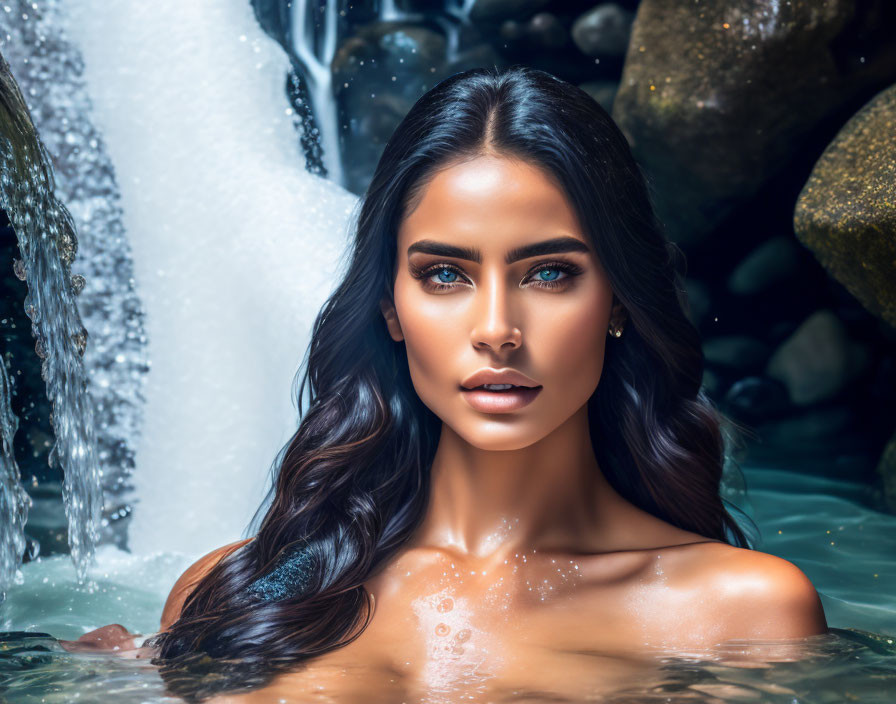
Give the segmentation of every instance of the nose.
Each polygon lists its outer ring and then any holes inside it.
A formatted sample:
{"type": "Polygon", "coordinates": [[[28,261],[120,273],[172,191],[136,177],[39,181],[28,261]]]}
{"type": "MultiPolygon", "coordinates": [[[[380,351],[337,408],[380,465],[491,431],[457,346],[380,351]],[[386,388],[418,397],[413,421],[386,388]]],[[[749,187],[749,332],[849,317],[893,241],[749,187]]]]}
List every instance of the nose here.
{"type": "Polygon", "coordinates": [[[476,349],[489,349],[495,352],[506,352],[520,347],[522,343],[522,331],[511,321],[508,296],[498,274],[492,274],[478,292],[474,324],[471,333],[471,342],[476,349]]]}

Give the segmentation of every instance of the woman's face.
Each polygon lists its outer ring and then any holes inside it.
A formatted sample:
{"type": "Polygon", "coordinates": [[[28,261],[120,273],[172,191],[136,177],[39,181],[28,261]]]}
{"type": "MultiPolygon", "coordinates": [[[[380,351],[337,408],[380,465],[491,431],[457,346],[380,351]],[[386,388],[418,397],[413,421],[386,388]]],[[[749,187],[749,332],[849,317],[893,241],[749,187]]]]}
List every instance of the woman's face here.
{"type": "Polygon", "coordinates": [[[520,161],[486,155],[439,171],[425,188],[418,206],[403,220],[398,233],[397,264],[394,281],[394,307],[385,299],[381,305],[392,340],[405,342],[411,380],[423,403],[464,440],[481,449],[506,450],[523,448],[542,439],[583,408],[599,382],[611,318],[621,321],[621,306],[613,307],[613,291],[564,193],[539,168],[520,161]],[[488,380],[472,376],[482,370],[515,371],[524,376],[507,380],[530,388],[503,390],[464,390],[488,380]]]}

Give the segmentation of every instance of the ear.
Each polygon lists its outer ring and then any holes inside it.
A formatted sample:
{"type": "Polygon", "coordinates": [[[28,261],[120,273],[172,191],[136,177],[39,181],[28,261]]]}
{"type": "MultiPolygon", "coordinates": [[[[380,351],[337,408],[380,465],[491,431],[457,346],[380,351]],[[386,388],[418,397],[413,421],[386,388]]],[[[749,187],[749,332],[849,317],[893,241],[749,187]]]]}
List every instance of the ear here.
{"type": "Polygon", "coordinates": [[[610,320],[616,324],[620,324],[626,321],[628,317],[624,305],[614,296],[614,304],[611,309],[610,320]]]}
{"type": "Polygon", "coordinates": [[[387,297],[380,300],[380,308],[384,318],[391,338],[397,342],[402,341],[404,338],[394,305],[387,297]]]}

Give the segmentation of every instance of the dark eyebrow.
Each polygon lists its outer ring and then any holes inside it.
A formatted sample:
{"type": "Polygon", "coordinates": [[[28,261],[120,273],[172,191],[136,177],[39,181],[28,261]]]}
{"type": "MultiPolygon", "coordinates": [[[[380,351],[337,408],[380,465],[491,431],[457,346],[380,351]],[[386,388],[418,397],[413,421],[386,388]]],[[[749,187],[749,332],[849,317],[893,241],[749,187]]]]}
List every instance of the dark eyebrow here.
{"type": "MultiPolygon", "coordinates": [[[[569,252],[582,252],[587,253],[591,250],[585,243],[578,239],[567,236],[563,236],[515,248],[507,253],[504,263],[511,264],[520,260],[537,256],[569,252]]],[[[474,248],[460,247],[431,240],[420,240],[408,246],[408,256],[415,252],[423,253],[472,261],[481,264],[481,254],[479,250],[474,248]]]]}

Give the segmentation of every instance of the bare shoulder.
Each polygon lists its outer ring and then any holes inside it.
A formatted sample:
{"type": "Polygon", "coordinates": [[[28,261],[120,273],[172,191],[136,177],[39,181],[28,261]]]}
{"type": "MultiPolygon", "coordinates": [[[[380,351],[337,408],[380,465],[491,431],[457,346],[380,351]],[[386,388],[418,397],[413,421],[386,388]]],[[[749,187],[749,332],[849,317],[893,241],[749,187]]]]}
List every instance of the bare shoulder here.
{"type": "Polygon", "coordinates": [[[255,538],[248,538],[223,546],[212,551],[202,557],[190,566],[179,578],[175,583],[165,603],[161,618],[160,627],[161,631],[167,630],[179,617],[186,599],[197,585],[224,557],[255,538]]]}
{"type": "Polygon", "coordinates": [[[711,604],[711,615],[722,630],[722,640],[737,639],[783,639],[800,638],[827,632],[827,624],[820,598],[813,584],[799,567],[785,559],[755,550],[741,548],[722,543],[707,543],[692,551],[689,561],[689,572],[706,604],[711,604]]]}

